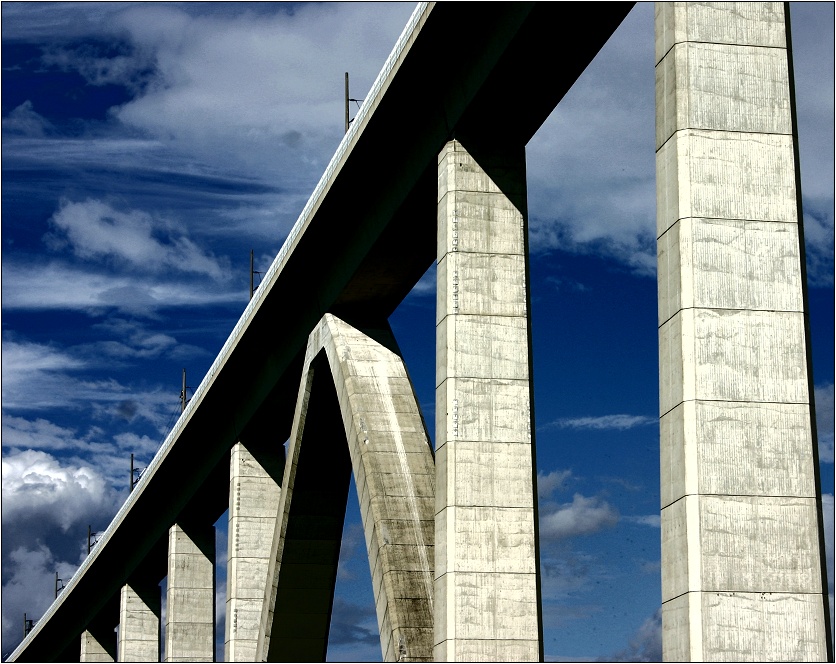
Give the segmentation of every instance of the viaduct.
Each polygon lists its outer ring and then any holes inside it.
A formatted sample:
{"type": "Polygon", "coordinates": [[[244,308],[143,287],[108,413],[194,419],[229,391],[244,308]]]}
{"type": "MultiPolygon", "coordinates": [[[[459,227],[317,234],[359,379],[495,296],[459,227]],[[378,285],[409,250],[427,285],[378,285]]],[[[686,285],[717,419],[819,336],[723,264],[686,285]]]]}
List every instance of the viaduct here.
{"type": "MultiPolygon", "coordinates": [[[[518,661],[543,659],[530,366],[525,145],[626,15],[630,4],[494,3],[420,3],[271,268],[190,403],[129,498],[67,587],[11,656],[11,661],[159,661],[161,582],[166,577],[165,660],[210,662],[214,656],[214,521],[230,510],[225,660],[324,660],[347,491],[353,472],[360,500],[384,659],[518,661]],[[387,319],[433,261],[437,261],[436,411],[434,451],[387,319]]],[[[665,660],[832,660],[806,301],[806,284],[788,8],[782,3],[659,3],[656,8],[656,111],[663,645],[665,660]]]]}

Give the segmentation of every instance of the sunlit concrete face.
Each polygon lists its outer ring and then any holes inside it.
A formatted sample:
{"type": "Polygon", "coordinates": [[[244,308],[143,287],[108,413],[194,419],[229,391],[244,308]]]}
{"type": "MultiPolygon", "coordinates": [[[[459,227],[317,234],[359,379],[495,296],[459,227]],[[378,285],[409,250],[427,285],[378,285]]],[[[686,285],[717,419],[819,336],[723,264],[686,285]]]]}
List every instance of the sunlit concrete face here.
{"type": "Polygon", "coordinates": [[[489,157],[491,172],[503,175],[504,191],[459,141],[450,141],[440,155],[438,175],[438,255],[436,433],[436,476],[435,659],[441,661],[532,661],[540,658],[530,403],[525,231],[525,175],[523,150],[489,157]]]}
{"type": "Polygon", "coordinates": [[[210,525],[190,525],[176,524],[171,527],[169,536],[165,645],[165,661],[172,662],[184,661],[197,662],[214,661],[214,570],[215,554],[214,527],[210,525]]]}
{"type": "Polygon", "coordinates": [[[796,176],[784,5],[780,3],[656,3],[657,212],[660,370],[663,632],[663,655],[668,661],[767,660],[823,660],[828,654],[823,552],[812,432],[796,176]]]}
{"type": "Polygon", "coordinates": [[[433,626],[433,561],[435,470],[428,436],[410,381],[388,325],[382,324],[372,337],[327,313],[310,335],[294,419],[267,576],[268,580],[256,659],[314,661],[325,657],[338,553],[343,521],[334,529],[323,523],[345,513],[349,472],[355,479],[368,555],[383,661],[432,661],[433,626]],[[292,615],[301,613],[306,625],[288,630],[292,615]],[[344,491],[328,492],[338,482],[344,483],[344,491]],[[338,477],[325,476],[337,467],[338,477]]]}
{"type": "Polygon", "coordinates": [[[224,661],[255,661],[260,619],[264,596],[272,538],[274,532],[280,492],[277,476],[279,455],[274,450],[272,455],[257,455],[240,441],[233,446],[230,455],[230,481],[225,640],[224,661]]]}
{"type": "Polygon", "coordinates": [[[123,586],[120,595],[120,603],[118,645],[118,662],[157,662],[160,658],[160,632],[161,592],[158,584],[141,584],[134,583],[123,586]]]}

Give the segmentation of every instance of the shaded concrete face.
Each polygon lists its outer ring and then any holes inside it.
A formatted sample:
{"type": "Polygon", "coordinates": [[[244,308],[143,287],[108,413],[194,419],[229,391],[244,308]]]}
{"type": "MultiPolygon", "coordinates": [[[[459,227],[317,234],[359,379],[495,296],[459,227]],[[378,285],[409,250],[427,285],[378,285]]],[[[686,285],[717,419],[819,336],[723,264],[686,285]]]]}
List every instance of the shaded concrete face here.
{"type": "Polygon", "coordinates": [[[526,228],[524,151],[483,151],[475,159],[459,141],[451,141],[440,153],[438,171],[438,256],[436,432],[436,537],[434,658],[443,661],[528,661],[541,659],[536,559],[536,526],[534,513],[533,450],[531,436],[529,326],[526,298],[526,228]]]}
{"type": "Polygon", "coordinates": [[[160,633],[161,591],[158,584],[141,585],[134,583],[123,586],[120,596],[119,631],[118,636],[118,662],[157,662],[160,658],[160,633]]]}
{"type": "Polygon", "coordinates": [[[663,655],[668,661],[765,660],[823,660],[829,652],[820,510],[812,429],[798,205],[798,196],[784,5],[778,3],[656,3],[656,116],[662,535],[663,655]]]}
{"type": "Polygon", "coordinates": [[[340,544],[342,519],[330,535],[332,551],[316,566],[313,545],[323,546],[322,532],[308,542],[305,559],[296,560],[294,552],[317,525],[322,527],[344,514],[348,472],[354,472],[366,540],[384,661],[428,661],[432,660],[433,527],[435,471],[425,427],[402,360],[391,348],[396,347],[387,324],[373,333],[378,341],[327,314],[310,336],[289,449],[269,576],[274,587],[265,604],[263,633],[259,637],[258,658],[320,660],[325,658],[336,562],[340,544]],[[336,465],[345,476],[340,495],[331,495],[328,488],[335,484],[326,476],[336,465]],[[306,623],[289,632],[285,624],[288,615],[302,613],[306,623]],[[309,516],[318,513],[316,524],[309,516]],[[325,454],[329,463],[320,462],[325,454]]]}
{"type": "Polygon", "coordinates": [[[261,613],[264,599],[272,539],[279,505],[280,487],[284,450],[280,448],[269,453],[261,453],[238,441],[232,448],[230,459],[230,481],[225,644],[224,661],[255,661],[261,613]]]}
{"type": "Polygon", "coordinates": [[[215,616],[214,593],[214,570],[215,548],[214,527],[188,524],[174,524],[169,531],[169,541],[165,646],[165,662],[183,661],[199,662],[204,661],[214,661],[214,624],[215,616]]]}

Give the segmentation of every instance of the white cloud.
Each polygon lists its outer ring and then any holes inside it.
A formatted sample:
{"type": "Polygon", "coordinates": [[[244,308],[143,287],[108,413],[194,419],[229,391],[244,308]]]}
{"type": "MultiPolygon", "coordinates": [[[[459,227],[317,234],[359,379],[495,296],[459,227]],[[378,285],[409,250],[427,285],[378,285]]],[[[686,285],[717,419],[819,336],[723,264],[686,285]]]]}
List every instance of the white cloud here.
{"type": "Polygon", "coordinates": [[[654,142],[653,6],[639,3],[631,12],[614,35],[567,94],[527,147],[531,244],[534,252],[555,248],[581,253],[594,252],[613,257],[642,274],[654,275],[656,261],[655,238],[655,175],[654,142]]]}
{"type": "Polygon", "coordinates": [[[2,121],[2,126],[4,135],[8,133],[18,135],[40,137],[50,132],[53,128],[51,123],[45,118],[36,112],[35,113],[32,101],[28,100],[11,111],[2,121]]]}
{"type": "Polygon", "coordinates": [[[600,498],[594,497],[586,497],[576,492],[571,503],[562,504],[553,512],[540,515],[540,536],[547,539],[564,539],[580,535],[591,534],[616,525],[619,519],[619,515],[616,509],[600,498]]]}
{"type": "Polygon", "coordinates": [[[647,526],[654,528],[660,528],[661,522],[661,517],[657,514],[653,514],[649,515],[643,515],[621,516],[624,521],[647,526]]]}
{"type": "Polygon", "coordinates": [[[662,662],[662,621],[660,608],[642,623],[636,632],[630,639],[627,647],[604,661],[647,662],[662,662]]]}
{"type": "Polygon", "coordinates": [[[640,426],[655,424],[659,421],[654,417],[624,414],[615,414],[611,415],[579,417],[575,418],[562,418],[546,424],[541,428],[559,428],[601,430],[625,430],[640,426]]]}
{"type": "MultiPolygon", "coordinates": [[[[52,217],[51,222],[69,242],[75,255],[83,259],[114,259],[135,270],[155,272],[179,272],[198,274],[220,281],[228,275],[228,268],[220,261],[197,246],[193,241],[172,227],[171,223],[139,210],[120,211],[101,201],[89,199],[83,202],[62,201],[60,208],[52,217]]],[[[54,246],[58,242],[53,234],[47,237],[54,246]]]]}
{"type": "Polygon", "coordinates": [[[161,309],[186,306],[227,305],[240,302],[243,310],[248,295],[241,288],[229,289],[225,287],[211,286],[211,282],[205,282],[198,288],[195,283],[184,280],[167,280],[101,272],[56,262],[48,263],[36,272],[31,271],[31,264],[18,260],[6,260],[3,266],[3,307],[12,310],[79,310],[94,314],[114,310],[129,314],[150,317],[161,309]]]}
{"type": "MultiPolygon", "coordinates": [[[[242,11],[229,16],[190,16],[184,9],[155,5],[135,5],[120,15],[113,25],[126,31],[138,52],[152,51],[156,65],[155,76],[142,94],[114,111],[114,117],[123,123],[169,141],[173,148],[216,161],[221,153],[225,162],[252,172],[283,172],[283,181],[315,182],[342,135],[343,71],[350,71],[353,97],[362,97],[370,86],[412,10],[412,5],[394,4],[347,6],[336,4],[297,6],[292,13],[242,11]]],[[[90,64],[79,58],[78,69],[90,64]]]]}
{"type": "Polygon", "coordinates": [[[38,620],[54,600],[55,572],[66,584],[78,566],[57,559],[49,549],[42,544],[36,544],[31,547],[21,546],[11,551],[4,559],[2,588],[3,606],[2,629],[3,652],[4,656],[12,650],[22,638],[22,624],[24,612],[29,620],[38,620]]]}
{"type": "Polygon", "coordinates": [[[815,386],[815,401],[819,454],[819,462],[834,464],[834,410],[836,406],[834,402],[834,384],[815,386]]]}
{"type": "Polygon", "coordinates": [[[538,471],[537,480],[538,495],[540,499],[550,498],[554,492],[565,488],[567,481],[573,476],[570,469],[559,471],[557,470],[549,472],[548,474],[538,471]]]}

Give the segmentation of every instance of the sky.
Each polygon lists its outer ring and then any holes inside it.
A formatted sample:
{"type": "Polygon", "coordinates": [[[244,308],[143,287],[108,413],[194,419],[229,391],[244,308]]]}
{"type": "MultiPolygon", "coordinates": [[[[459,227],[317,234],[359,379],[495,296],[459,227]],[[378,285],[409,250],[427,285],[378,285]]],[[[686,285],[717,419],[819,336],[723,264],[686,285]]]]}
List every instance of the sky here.
{"type": "MultiPolygon", "coordinates": [[[[268,268],[343,136],[343,72],[351,72],[351,97],[364,98],[413,9],[414,4],[132,3],[3,3],[2,8],[2,566],[2,654],[8,654],[20,641],[23,613],[37,619],[53,600],[55,575],[68,580],[87,553],[87,526],[102,532],[127,496],[130,454],[140,467],[148,464],[178,415],[182,369],[196,388],[242,312],[249,295],[249,253],[254,250],[256,271],[268,268]]],[[[527,146],[533,342],[545,653],[548,660],[655,661],[661,657],[657,315],[656,311],[653,5],[638,4],[527,146]]],[[[791,5],[815,385],[831,601],[833,606],[834,411],[834,4],[798,3],[791,5]]],[[[330,660],[380,660],[380,650],[359,513],[353,493],[346,521],[329,647],[330,660]]],[[[427,422],[434,422],[435,273],[432,267],[391,318],[427,422]]],[[[226,525],[218,522],[217,607],[219,634],[224,620],[226,525]]]]}

